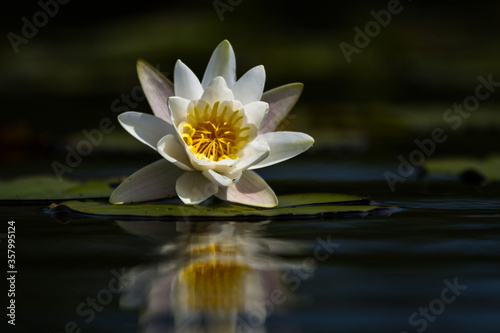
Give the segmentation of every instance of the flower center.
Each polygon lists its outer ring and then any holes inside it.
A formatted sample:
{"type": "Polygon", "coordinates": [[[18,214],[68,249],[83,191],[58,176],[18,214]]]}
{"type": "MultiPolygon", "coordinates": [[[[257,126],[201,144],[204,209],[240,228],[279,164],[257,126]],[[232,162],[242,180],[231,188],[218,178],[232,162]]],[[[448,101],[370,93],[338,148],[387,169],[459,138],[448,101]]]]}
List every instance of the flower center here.
{"type": "Polygon", "coordinates": [[[237,154],[245,145],[248,141],[249,135],[242,136],[242,133],[249,130],[249,127],[242,127],[244,117],[240,110],[233,111],[227,104],[221,107],[219,102],[215,102],[212,108],[206,103],[204,107],[194,106],[193,112],[187,114],[187,119],[180,124],[181,135],[184,141],[196,158],[203,159],[208,159],[215,162],[225,159],[237,159],[237,154]]]}

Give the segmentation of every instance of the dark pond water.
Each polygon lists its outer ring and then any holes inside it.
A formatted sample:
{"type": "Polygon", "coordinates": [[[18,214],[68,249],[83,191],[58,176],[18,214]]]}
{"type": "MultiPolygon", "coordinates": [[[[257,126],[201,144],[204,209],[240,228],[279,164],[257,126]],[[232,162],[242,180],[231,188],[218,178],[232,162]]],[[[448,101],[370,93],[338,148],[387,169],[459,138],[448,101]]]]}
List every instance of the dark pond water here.
{"type": "MultiPolygon", "coordinates": [[[[403,209],[389,216],[370,216],[352,219],[298,220],[259,223],[120,221],[88,218],[62,223],[43,213],[45,203],[27,206],[5,205],[0,207],[6,234],[8,220],[16,220],[16,331],[35,332],[371,332],[498,332],[500,307],[500,204],[498,183],[480,189],[464,186],[453,180],[435,180],[426,184],[408,180],[392,193],[382,177],[386,165],[361,166],[349,163],[293,163],[271,168],[262,173],[278,192],[324,191],[369,195],[377,202],[395,205],[403,209]]],[[[2,250],[7,241],[2,237],[2,250]]]]}

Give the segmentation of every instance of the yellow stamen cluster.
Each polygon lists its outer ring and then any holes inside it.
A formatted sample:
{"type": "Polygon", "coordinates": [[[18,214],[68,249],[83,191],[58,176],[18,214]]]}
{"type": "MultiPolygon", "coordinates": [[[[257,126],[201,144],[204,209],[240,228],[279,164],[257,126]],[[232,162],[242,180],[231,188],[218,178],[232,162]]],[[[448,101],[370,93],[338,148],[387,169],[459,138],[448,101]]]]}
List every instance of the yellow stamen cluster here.
{"type": "Polygon", "coordinates": [[[215,162],[225,159],[237,159],[237,153],[248,141],[249,135],[242,136],[242,132],[249,131],[249,127],[242,127],[244,117],[241,110],[233,111],[228,105],[224,105],[220,112],[220,102],[216,102],[211,108],[207,103],[203,106],[194,106],[193,111],[187,114],[187,120],[180,125],[181,135],[184,141],[196,157],[200,159],[208,159],[215,162]]]}

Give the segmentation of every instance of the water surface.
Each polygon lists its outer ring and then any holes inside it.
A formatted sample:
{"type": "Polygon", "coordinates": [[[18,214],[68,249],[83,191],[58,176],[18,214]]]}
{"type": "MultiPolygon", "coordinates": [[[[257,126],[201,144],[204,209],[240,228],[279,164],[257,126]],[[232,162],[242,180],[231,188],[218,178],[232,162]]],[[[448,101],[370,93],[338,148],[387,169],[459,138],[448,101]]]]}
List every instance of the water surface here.
{"type": "Polygon", "coordinates": [[[262,332],[288,331],[293,332],[496,332],[500,307],[500,240],[498,183],[481,189],[468,187],[451,180],[434,180],[431,185],[408,180],[392,194],[382,176],[385,165],[365,167],[350,163],[320,163],[312,162],[266,169],[262,174],[279,193],[290,192],[325,191],[369,195],[379,203],[395,205],[403,209],[389,216],[371,216],[349,219],[300,220],[254,223],[121,221],[85,218],[63,223],[44,213],[45,203],[23,206],[13,204],[0,206],[4,220],[16,219],[17,279],[16,292],[18,328],[51,332],[77,331],[86,332],[155,332],[166,331],[193,332],[204,327],[209,331],[262,332]]]}

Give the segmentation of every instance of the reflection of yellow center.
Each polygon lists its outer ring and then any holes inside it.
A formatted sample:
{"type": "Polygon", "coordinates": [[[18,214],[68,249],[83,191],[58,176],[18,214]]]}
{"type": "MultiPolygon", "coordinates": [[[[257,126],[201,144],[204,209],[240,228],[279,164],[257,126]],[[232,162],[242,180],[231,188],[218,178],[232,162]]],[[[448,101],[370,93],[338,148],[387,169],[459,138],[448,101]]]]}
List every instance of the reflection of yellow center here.
{"type": "Polygon", "coordinates": [[[204,249],[197,249],[198,254],[208,254],[209,258],[203,260],[196,260],[181,269],[179,277],[180,282],[185,285],[187,293],[184,294],[187,305],[194,310],[210,310],[215,311],[219,310],[242,309],[244,302],[245,278],[250,269],[246,264],[237,261],[234,257],[235,253],[233,248],[229,247],[225,250],[217,247],[209,246],[204,249]]]}
{"type": "Polygon", "coordinates": [[[237,159],[237,153],[248,141],[250,135],[242,136],[241,134],[249,129],[249,127],[242,127],[243,117],[241,110],[234,111],[225,104],[221,112],[218,111],[220,102],[215,102],[210,111],[210,107],[207,103],[202,109],[198,106],[194,106],[194,112],[187,114],[187,120],[181,124],[181,135],[183,139],[196,158],[203,159],[205,158],[215,162],[225,159],[237,159]]]}

